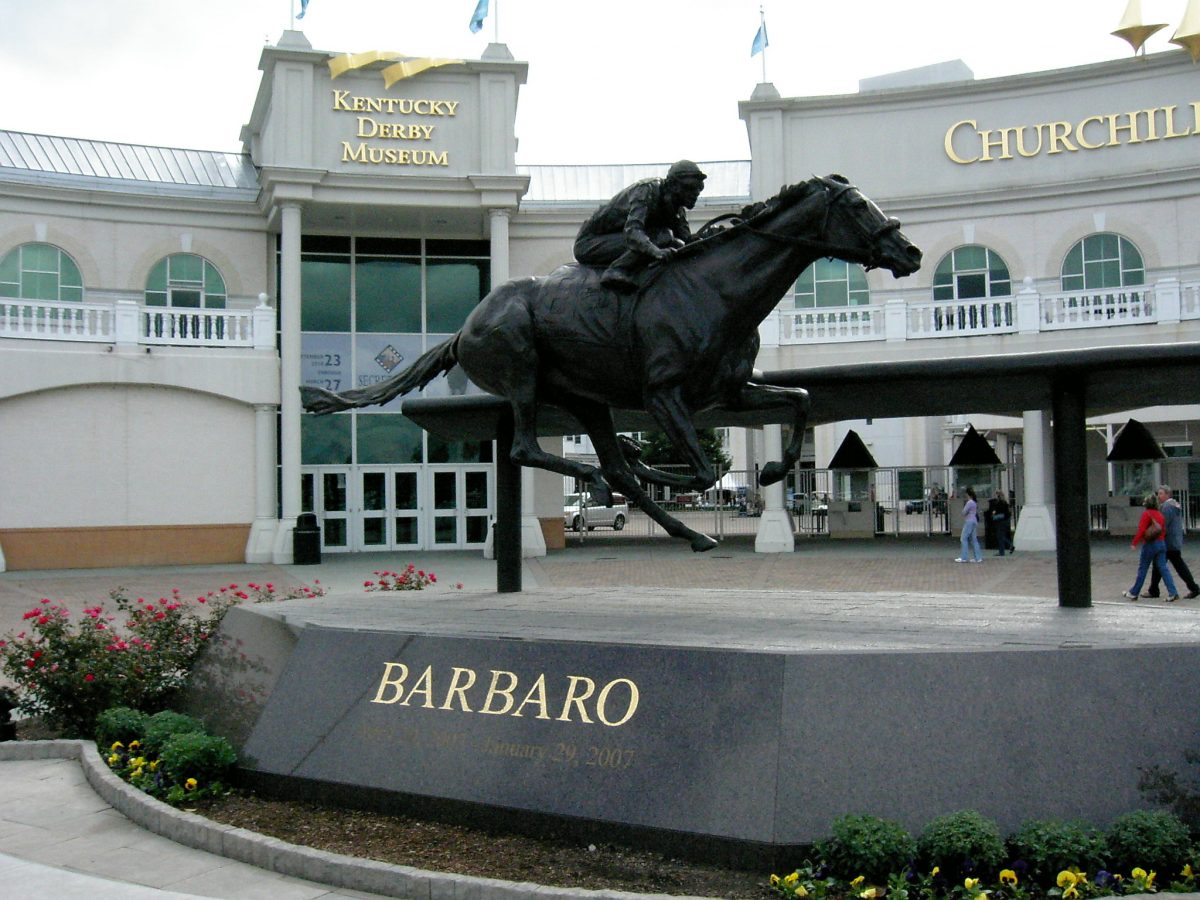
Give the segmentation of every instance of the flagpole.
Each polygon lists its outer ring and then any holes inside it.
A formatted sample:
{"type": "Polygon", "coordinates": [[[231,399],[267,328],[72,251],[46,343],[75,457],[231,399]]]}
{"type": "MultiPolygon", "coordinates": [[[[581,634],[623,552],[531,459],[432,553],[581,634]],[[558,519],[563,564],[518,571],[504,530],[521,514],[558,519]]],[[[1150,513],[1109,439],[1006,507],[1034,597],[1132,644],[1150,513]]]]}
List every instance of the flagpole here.
{"type": "MultiPolygon", "coordinates": [[[[767,83],[767,65],[766,61],[767,57],[767,46],[765,43],[762,52],[762,83],[767,83]]],[[[760,28],[765,29],[765,15],[763,7],[760,4],[760,28]]]]}
{"type": "Polygon", "coordinates": [[[498,29],[499,11],[499,0],[493,0],[495,5],[494,22],[494,43],[499,43],[498,29]]]}

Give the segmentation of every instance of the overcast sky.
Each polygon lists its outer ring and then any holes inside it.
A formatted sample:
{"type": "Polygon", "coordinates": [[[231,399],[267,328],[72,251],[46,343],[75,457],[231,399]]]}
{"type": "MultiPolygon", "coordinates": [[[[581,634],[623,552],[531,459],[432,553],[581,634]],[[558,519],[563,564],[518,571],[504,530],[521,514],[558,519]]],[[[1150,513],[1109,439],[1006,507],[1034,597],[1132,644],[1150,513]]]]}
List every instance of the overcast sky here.
{"type": "MultiPolygon", "coordinates": [[[[342,52],[391,49],[408,55],[477,58],[496,36],[530,69],[517,106],[520,164],[654,162],[690,157],[698,160],[749,159],[748,142],[736,108],[762,78],[762,58],[750,55],[761,3],[748,0],[491,0],[491,14],[478,35],[467,28],[476,0],[310,0],[306,17],[293,26],[290,12],[301,0],[0,0],[0,129],[197,149],[240,150],[239,128],[248,119],[260,77],[257,66],[262,47],[291,27],[301,29],[315,49],[342,52]]],[[[763,0],[770,43],[766,55],[767,77],[784,97],[855,92],[860,78],[961,58],[980,79],[1129,57],[1130,47],[1112,35],[1128,0],[763,0]]],[[[1182,17],[1187,0],[1142,0],[1145,20],[1169,23],[1147,46],[1152,53],[1174,48],[1167,41],[1182,17]]]]}

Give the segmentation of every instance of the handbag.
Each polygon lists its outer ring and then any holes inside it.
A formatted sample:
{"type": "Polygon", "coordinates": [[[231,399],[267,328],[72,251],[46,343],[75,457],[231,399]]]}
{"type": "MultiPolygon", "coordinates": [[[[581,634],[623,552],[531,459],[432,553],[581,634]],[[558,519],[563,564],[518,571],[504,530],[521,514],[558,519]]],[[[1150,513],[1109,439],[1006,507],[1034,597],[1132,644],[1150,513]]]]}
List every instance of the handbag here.
{"type": "Polygon", "coordinates": [[[1151,519],[1147,525],[1143,532],[1143,541],[1147,543],[1157,540],[1161,535],[1163,530],[1161,525],[1155,520],[1151,519]]]}

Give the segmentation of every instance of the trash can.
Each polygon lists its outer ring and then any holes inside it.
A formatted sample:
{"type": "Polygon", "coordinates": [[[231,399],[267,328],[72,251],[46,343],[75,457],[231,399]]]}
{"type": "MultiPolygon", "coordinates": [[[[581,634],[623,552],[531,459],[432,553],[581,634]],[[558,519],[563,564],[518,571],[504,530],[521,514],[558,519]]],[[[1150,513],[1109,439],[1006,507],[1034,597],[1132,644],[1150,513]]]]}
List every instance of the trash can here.
{"type": "Polygon", "coordinates": [[[307,513],[298,516],[293,535],[293,563],[299,565],[316,565],[321,563],[321,533],[315,514],[307,513]]]}

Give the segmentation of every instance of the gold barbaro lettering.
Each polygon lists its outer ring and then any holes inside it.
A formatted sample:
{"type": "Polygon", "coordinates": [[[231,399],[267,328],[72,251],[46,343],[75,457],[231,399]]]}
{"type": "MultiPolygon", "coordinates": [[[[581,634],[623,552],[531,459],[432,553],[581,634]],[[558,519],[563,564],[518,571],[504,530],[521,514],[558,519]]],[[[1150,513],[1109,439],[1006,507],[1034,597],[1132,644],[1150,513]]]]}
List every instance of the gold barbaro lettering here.
{"type": "Polygon", "coordinates": [[[342,162],[354,162],[372,165],[431,166],[449,167],[448,151],[439,151],[420,149],[400,149],[393,147],[379,147],[364,143],[353,145],[348,141],[342,141],[342,162]]]}
{"type": "Polygon", "coordinates": [[[402,662],[386,662],[371,703],[375,704],[473,714],[500,715],[592,725],[598,723],[608,727],[621,727],[633,719],[640,705],[640,689],[632,679],[621,677],[612,679],[599,688],[596,679],[582,675],[568,675],[559,681],[549,682],[544,672],[524,684],[516,672],[492,669],[485,693],[474,669],[452,666],[445,670],[437,670],[429,664],[409,687],[410,668],[402,662]],[[551,709],[557,709],[559,715],[552,717],[551,709]]]}
{"type": "Polygon", "coordinates": [[[976,119],[964,119],[950,125],[944,134],[943,145],[947,158],[959,165],[1068,153],[1142,144],[1190,136],[1200,136],[1200,101],[1193,101],[1181,109],[1177,104],[1117,113],[1090,115],[1074,123],[1062,121],[989,129],[980,127],[976,119]],[[1016,157],[1012,154],[1015,139],[1016,157]]]}

